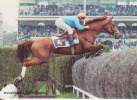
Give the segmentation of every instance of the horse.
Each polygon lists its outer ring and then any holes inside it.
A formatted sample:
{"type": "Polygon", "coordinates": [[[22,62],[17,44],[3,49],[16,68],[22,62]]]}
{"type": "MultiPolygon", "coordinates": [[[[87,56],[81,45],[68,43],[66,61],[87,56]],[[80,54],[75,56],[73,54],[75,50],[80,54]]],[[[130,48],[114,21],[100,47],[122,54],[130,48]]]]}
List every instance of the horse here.
{"type": "MultiPolygon", "coordinates": [[[[35,65],[39,65],[40,64],[49,62],[50,56],[51,54],[55,53],[57,54],[72,55],[72,47],[65,47],[55,48],[52,41],[51,37],[45,37],[40,39],[34,40],[32,39],[24,41],[23,43],[19,44],[16,51],[17,51],[17,56],[22,64],[23,66],[27,67],[35,65]],[[29,59],[27,59],[31,53],[33,58],[29,59]]],[[[77,30],[77,29],[75,30],[78,36],[80,43],[76,45],[73,46],[73,51],[75,55],[83,54],[94,50],[98,50],[99,48],[103,48],[103,45],[101,44],[95,44],[95,41],[98,34],[103,31],[109,33],[107,34],[111,34],[113,37],[114,35],[117,40],[121,35],[114,22],[112,21],[113,17],[102,16],[102,17],[95,18],[87,21],[87,22],[84,24],[89,26],[89,29],[86,29],[82,31],[77,30]]]]}

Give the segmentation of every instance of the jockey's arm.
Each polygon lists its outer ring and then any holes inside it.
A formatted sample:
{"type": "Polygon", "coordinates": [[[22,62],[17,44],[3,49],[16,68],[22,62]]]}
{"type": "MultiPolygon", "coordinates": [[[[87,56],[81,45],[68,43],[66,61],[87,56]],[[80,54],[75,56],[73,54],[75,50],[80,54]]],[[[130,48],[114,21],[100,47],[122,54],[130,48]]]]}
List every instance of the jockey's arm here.
{"type": "Polygon", "coordinates": [[[53,35],[59,37],[63,35],[64,34],[55,34],[53,35]]]}
{"type": "Polygon", "coordinates": [[[78,19],[77,19],[73,22],[75,23],[75,27],[79,30],[83,30],[86,29],[86,26],[84,26],[80,24],[78,19]]]}

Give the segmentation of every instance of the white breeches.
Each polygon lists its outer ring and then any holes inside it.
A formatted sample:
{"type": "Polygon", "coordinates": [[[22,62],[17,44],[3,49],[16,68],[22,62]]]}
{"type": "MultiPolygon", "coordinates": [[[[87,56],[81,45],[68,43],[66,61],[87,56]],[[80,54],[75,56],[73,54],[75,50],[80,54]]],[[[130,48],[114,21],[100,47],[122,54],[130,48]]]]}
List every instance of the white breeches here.
{"type": "Polygon", "coordinates": [[[68,34],[73,34],[73,29],[67,24],[66,24],[62,18],[60,18],[55,21],[55,25],[59,28],[60,28],[68,32],[68,34]]]}

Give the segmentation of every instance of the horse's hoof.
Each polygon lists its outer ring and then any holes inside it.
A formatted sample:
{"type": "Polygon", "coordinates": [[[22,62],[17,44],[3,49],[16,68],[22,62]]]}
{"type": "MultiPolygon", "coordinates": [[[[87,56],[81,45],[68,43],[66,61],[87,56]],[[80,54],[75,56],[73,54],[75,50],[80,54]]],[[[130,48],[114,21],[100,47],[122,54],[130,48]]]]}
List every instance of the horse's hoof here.
{"type": "Polygon", "coordinates": [[[99,51],[103,51],[103,48],[102,48],[100,49],[99,50],[99,51]]]}
{"type": "Polygon", "coordinates": [[[87,59],[91,57],[92,56],[94,55],[92,53],[88,53],[85,57],[85,59],[87,59]]]}
{"type": "Polygon", "coordinates": [[[23,79],[21,75],[19,77],[15,78],[14,83],[17,87],[18,85],[23,79]]]}
{"type": "Polygon", "coordinates": [[[90,56],[91,55],[87,55],[86,54],[85,59],[88,59],[90,56]]]}

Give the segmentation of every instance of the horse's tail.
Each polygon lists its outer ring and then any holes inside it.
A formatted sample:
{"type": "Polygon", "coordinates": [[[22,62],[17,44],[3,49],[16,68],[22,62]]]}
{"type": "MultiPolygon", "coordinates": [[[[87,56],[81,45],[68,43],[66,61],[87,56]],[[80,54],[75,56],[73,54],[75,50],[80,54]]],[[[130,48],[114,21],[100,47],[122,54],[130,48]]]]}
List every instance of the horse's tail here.
{"type": "Polygon", "coordinates": [[[23,62],[25,58],[26,60],[27,58],[31,52],[31,47],[34,42],[34,40],[28,40],[24,42],[20,44],[19,44],[16,51],[17,51],[17,57],[19,58],[20,62],[23,62]]]}

